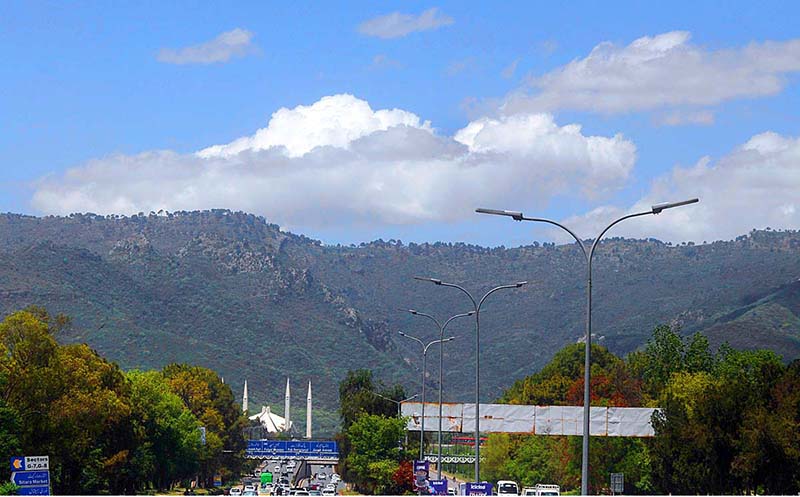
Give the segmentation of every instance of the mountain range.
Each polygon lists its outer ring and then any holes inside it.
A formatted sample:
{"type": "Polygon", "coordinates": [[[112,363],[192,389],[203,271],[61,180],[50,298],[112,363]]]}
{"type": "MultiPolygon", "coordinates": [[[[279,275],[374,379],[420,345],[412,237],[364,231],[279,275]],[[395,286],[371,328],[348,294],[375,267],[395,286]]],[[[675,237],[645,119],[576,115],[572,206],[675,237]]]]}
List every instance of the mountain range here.
{"type": "MultiPolygon", "coordinates": [[[[0,214],[0,308],[5,314],[34,303],[72,317],[74,323],[58,337],[63,343],[84,342],[125,368],[158,368],[170,362],[187,362],[214,368],[240,396],[244,380],[248,379],[251,407],[260,402],[274,405],[280,413],[286,376],[291,377],[298,406],[304,404],[306,380],[313,380],[316,412],[324,433],[335,430],[339,382],[349,369],[367,368],[387,384],[401,383],[413,394],[421,382],[421,346],[398,335],[399,329],[427,341],[438,338],[438,331],[430,321],[401,310],[413,308],[443,318],[471,310],[471,303],[462,292],[412,278],[423,275],[463,285],[478,296],[497,285],[527,280],[522,288],[499,291],[488,298],[481,312],[482,400],[492,400],[517,379],[537,371],[560,348],[583,338],[585,322],[585,267],[576,245],[534,244],[513,248],[489,248],[461,243],[403,243],[396,239],[336,247],[285,231],[255,215],[224,210],[152,213],[127,217],[86,214],[40,217],[0,214]]],[[[726,341],[735,347],[773,349],[789,361],[800,356],[800,232],[765,230],[752,232],[730,241],[674,245],[656,240],[606,239],[595,254],[593,320],[595,340],[622,355],[643,345],[656,325],[667,322],[687,333],[703,331],[715,345],[726,341]]],[[[468,401],[474,398],[474,320],[463,318],[453,322],[446,333],[457,338],[444,346],[445,401],[468,401]]],[[[428,361],[429,386],[435,388],[438,375],[438,349],[432,346],[428,361]]]]}

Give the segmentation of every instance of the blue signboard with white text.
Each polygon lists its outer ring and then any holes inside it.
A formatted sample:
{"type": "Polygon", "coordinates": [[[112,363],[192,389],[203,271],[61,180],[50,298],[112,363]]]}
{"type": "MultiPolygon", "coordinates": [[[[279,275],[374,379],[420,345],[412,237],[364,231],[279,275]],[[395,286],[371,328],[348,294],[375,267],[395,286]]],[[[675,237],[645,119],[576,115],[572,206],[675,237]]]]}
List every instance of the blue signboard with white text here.
{"type": "Polygon", "coordinates": [[[483,482],[478,483],[472,482],[468,482],[466,485],[466,495],[478,495],[485,496],[492,495],[492,490],[493,486],[491,483],[483,482]]]}
{"type": "Polygon", "coordinates": [[[251,458],[280,458],[313,459],[323,458],[338,459],[339,454],[337,441],[287,441],[265,440],[249,440],[246,451],[246,457],[251,458]]]}
{"type": "Polygon", "coordinates": [[[49,471],[24,471],[20,472],[12,472],[12,482],[18,486],[45,486],[49,485],[49,471]]]}
{"type": "Polygon", "coordinates": [[[17,489],[17,495],[50,495],[49,486],[32,486],[28,487],[21,487],[17,489]]]}
{"type": "Polygon", "coordinates": [[[429,485],[432,490],[431,495],[447,495],[448,484],[447,480],[430,480],[429,485]]]}

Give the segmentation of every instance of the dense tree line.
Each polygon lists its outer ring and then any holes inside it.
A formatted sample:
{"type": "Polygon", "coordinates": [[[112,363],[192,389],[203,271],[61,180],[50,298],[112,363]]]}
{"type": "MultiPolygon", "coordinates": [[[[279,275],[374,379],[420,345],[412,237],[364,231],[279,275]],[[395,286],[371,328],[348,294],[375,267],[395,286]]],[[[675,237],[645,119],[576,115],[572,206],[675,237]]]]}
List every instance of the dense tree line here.
{"type": "MultiPolygon", "coordinates": [[[[201,485],[212,485],[214,474],[222,474],[224,478],[239,472],[243,463],[244,441],[240,432],[245,423],[229,389],[212,370],[174,363],[159,371],[123,371],[84,344],[59,345],[54,336],[70,322],[63,316],[50,317],[43,309],[33,307],[10,315],[0,325],[0,460],[8,461],[12,455],[49,455],[53,491],[58,494],[120,494],[170,488],[198,477],[201,485]],[[201,439],[201,426],[206,430],[205,445],[201,439]]],[[[7,481],[10,475],[7,466],[0,465],[0,480],[7,481]]]]}
{"type": "MultiPolygon", "coordinates": [[[[594,493],[608,489],[610,472],[625,473],[626,493],[728,494],[745,493],[795,494],[800,492],[800,360],[786,366],[775,353],[762,350],[742,351],[723,346],[712,352],[705,337],[699,334],[684,338],[667,326],[656,327],[645,349],[630,354],[623,360],[597,344],[592,347],[592,406],[661,407],[653,419],[656,436],[650,439],[593,437],[590,443],[590,488],[594,493]]],[[[538,483],[558,483],[567,488],[577,488],[580,483],[581,459],[581,437],[494,434],[489,436],[481,476],[489,481],[510,478],[529,486],[538,483]]],[[[563,348],[540,372],[516,382],[503,396],[502,402],[532,405],[582,405],[584,344],[574,344],[563,348]]]]}
{"type": "Polygon", "coordinates": [[[364,494],[400,495],[411,491],[413,482],[412,457],[405,449],[402,442],[405,431],[405,420],[398,415],[396,403],[389,400],[399,401],[405,398],[405,392],[400,385],[389,388],[375,383],[369,370],[350,371],[339,387],[342,430],[337,436],[340,453],[339,470],[345,481],[354,485],[356,490],[364,494]]]}

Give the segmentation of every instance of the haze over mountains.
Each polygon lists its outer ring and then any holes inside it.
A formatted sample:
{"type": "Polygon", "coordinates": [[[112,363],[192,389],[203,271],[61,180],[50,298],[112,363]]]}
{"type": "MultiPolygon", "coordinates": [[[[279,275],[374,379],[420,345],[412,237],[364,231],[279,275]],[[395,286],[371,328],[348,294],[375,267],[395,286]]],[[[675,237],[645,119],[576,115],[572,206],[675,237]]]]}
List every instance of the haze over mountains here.
{"type": "MultiPolygon", "coordinates": [[[[327,246],[303,236],[287,233],[251,214],[217,210],[143,215],[128,217],[84,215],[40,218],[10,214],[0,215],[0,306],[4,314],[34,303],[73,316],[74,325],[59,338],[65,342],[85,342],[124,367],[160,367],[169,362],[187,362],[212,367],[240,394],[245,377],[249,382],[251,407],[260,401],[280,405],[286,375],[296,379],[298,391],[309,377],[314,381],[315,406],[332,423],[338,397],[337,383],[349,369],[369,368],[386,383],[400,382],[414,393],[420,380],[421,359],[417,344],[397,336],[398,329],[431,341],[439,334],[429,321],[398,310],[412,308],[444,318],[470,309],[467,298],[456,290],[413,280],[416,274],[459,283],[480,294],[495,285],[527,280],[528,286],[491,295],[482,312],[482,398],[492,400],[517,379],[536,371],[562,346],[582,338],[584,325],[584,266],[575,246],[546,244],[512,248],[486,248],[463,244],[408,244],[381,240],[356,246],[327,246]]],[[[653,240],[605,240],[595,257],[594,330],[600,342],[621,355],[644,344],[654,326],[663,323],[679,324],[686,333],[704,329],[715,344],[727,341],[733,346],[771,348],[790,361],[800,356],[800,232],[753,231],[732,241],[676,246],[653,240]]],[[[453,322],[447,333],[458,337],[445,347],[445,399],[468,402],[474,393],[474,322],[464,319],[453,322]]],[[[428,373],[438,378],[438,351],[433,347],[428,373]]]]}

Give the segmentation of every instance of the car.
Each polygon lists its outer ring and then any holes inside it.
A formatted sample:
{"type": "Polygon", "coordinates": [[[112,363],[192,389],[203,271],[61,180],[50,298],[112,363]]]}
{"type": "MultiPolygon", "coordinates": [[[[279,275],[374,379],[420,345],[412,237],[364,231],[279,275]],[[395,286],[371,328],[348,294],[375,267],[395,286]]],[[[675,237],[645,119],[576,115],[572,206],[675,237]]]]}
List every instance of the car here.
{"type": "Polygon", "coordinates": [[[290,460],[287,464],[287,468],[289,469],[293,469],[296,467],[296,463],[294,460],[290,460]]]}
{"type": "Polygon", "coordinates": [[[340,481],[341,481],[340,475],[336,473],[332,473],[330,478],[331,482],[336,483],[340,481]]]}
{"type": "Polygon", "coordinates": [[[289,495],[297,495],[306,496],[310,495],[308,491],[303,488],[293,488],[289,491],[289,495]]]}
{"type": "Polygon", "coordinates": [[[447,495],[456,495],[456,490],[453,488],[448,488],[447,491],[447,495]]]}
{"type": "Polygon", "coordinates": [[[322,491],[322,495],[325,496],[329,496],[336,495],[336,491],[332,489],[328,488],[326,488],[322,491]]]}
{"type": "Polygon", "coordinates": [[[254,485],[250,484],[246,484],[244,487],[244,492],[251,491],[256,491],[256,489],[254,485]]]}
{"type": "Polygon", "coordinates": [[[323,495],[321,490],[309,490],[308,493],[311,496],[319,496],[323,495]]]}
{"type": "Polygon", "coordinates": [[[273,468],[274,472],[276,473],[280,473],[281,469],[281,466],[278,464],[276,464],[273,468]]]}
{"type": "Polygon", "coordinates": [[[325,480],[327,478],[327,474],[323,472],[319,472],[321,473],[318,473],[317,478],[321,480],[325,480]]]}
{"type": "Polygon", "coordinates": [[[242,489],[238,487],[232,487],[230,490],[229,495],[234,496],[241,496],[242,494],[242,489]]]}
{"type": "Polygon", "coordinates": [[[243,497],[253,497],[258,496],[258,493],[254,490],[247,490],[249,491],[245,491],[241,494],[242,496],[243,497]]]}
{"type": "Polygon", "coordinates": [[[332,483],[328,483],[325,487],[325,488],[329,488],[335,490],[336,490],[336,484],[332,483]]]}

